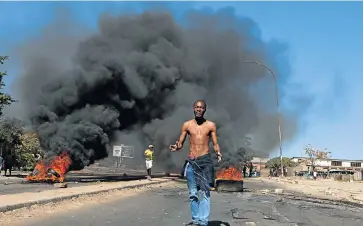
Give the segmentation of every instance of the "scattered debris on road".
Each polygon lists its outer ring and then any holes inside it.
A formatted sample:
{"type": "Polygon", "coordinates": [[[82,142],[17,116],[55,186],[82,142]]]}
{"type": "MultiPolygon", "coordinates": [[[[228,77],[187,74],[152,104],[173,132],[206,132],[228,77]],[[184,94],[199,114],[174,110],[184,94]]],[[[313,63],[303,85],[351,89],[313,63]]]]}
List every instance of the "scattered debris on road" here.
{"type": "Polygon", "coordinates": [[[235,219],[248,219],[248,218],[240,216],[239,215],[239,209],[236,208],[231,210],[231,214],[234,220],[235,219]]]}
{"type": "Polygon", "coordinates": [[[264,216],[263,219],[268,220],[275,220],[277,219],[271,216],[264,216]]]}
{"type": "Polygon", "coordinates": [[[271,191],[268,189],[262,189],[264,190],[260,190],[257,192],[263,194],[267,194],[271,191]]]}
{"type": "Polygon", "coordinates": [[[5,180],[4,185],[16,184],[13,182],[6,181],[5,180]]]}
{"type": "Polygon", "coordinates": [[[59,188],[67,188],[68,186],[68,184],[66,183],[58,183],[54,184],[54,187],[59,188]]]}

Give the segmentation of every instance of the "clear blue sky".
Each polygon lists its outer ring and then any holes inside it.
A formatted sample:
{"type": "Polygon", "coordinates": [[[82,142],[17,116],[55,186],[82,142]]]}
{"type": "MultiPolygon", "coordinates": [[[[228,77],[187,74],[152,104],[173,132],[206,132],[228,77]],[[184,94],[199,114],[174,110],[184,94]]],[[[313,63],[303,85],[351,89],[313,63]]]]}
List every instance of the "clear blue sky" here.
{"type": "MultiPolygon", "coordinates": [[[[363,110],[363,92],[360,88],[363,84],[363,27],[361,23],[363,19],[363,2],[281,2],[277,3],[271,2],[211,2],[184,2],[180,3],[166,3],[167,7],[175,14],[180,14],[187,9],[208,7],[214,10],[223,7],[232,6],[238,15],[249,16],[258,23],[262,31],[262,35],[265,40],[276,38],[289,43],[292,72],[291,79],[302,84],[305,89],[315,96],[315,100],[305,116],[304,125],[304,130],[299,133],[294,141],[285,144],[284,149],[286,156],[300,156],[305,145],[309,143],[318,148],[327,148],[331,150],[334,158],[363,159],[363,124],[362,120],[363,110]]],[[[0,2],[0,14],[3,18],[0,22],[0,51],[1,55],[10,53],[12,48],[28,38],[35,35],[50,22],[54,15],[55,9],[61,6],[69,8],[79,22],[93,29],[97,26],[98,15],[104,12],[120,13],[124,11],[141,11],[146,8],[152,6],[153,3],[119,2],[0,2]]],[[[7,71],[12,75],[5,81],[8,85],[17,77],[16,62],[12,62],[7,71]]]]}

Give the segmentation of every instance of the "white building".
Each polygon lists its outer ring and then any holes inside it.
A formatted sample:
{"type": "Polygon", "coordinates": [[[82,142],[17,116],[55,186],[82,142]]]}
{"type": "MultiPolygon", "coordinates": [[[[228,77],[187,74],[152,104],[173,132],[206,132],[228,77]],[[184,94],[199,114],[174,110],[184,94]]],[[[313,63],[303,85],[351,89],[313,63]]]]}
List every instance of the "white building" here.
{"type": "MultiPolygon", "coordinates": [[[[316,160],[315,162],[315,166],[322,169],[327,169],[332,170],[336,169],[347,170],[362,170],[363,168],[363,160],[356,160],[336,159],[324,159],[320,160],[316,160]]],[[[312,165],[308,157],[294,157],[290,159],[292,160],[291,161],[299,163],[304,163],[308,166],[312,165]]]]}

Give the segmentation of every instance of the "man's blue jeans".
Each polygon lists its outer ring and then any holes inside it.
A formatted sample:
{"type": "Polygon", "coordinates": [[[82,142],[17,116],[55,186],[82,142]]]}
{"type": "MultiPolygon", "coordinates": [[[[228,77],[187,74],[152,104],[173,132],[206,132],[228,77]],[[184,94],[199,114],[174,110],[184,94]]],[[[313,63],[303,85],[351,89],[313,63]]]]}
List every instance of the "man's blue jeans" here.
{"type": "Polygon", "coordinates": [[[189,164],[188,163],[186,170],[186,175],[188,188],[189,192],[189,196],[191,211],[192,219],[193,223],[205,226],[208,225],[208,222],[210,214],[210,191],[205,192],[201,190],[199,190],[196,183],[195,178],[193,167],[189,164]]]}

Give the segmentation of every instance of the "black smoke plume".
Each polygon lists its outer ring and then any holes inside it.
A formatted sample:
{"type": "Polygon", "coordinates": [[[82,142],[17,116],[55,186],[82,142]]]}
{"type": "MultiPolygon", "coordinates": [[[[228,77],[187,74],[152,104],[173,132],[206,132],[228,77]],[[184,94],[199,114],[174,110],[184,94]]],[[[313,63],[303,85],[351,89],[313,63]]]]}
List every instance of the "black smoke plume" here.
{"type": "MultiPolygon", "coordinates": [[[[154,144],[156,153],[156,164],[165,169],[170,169],[183,164],[186,154],[171,154],[167,148],[178,138],[182,122],[193,117],[192,104],[197,99],[205,99],[208,105],[206,116],[209,120],[215,121],[218,127],[219,142],[225,159],[223,165],[238,163],[246,156],[245,151],[257,146],[259,151],[267,154],[278,144],[277,117],[272,78],[263,68],[243,62],[257,60],[270,66],[283,82],[275,59],[281,52],[271,52],[268,45],[252,33],[257,29],[257,25],[249,19],[238,19],[234,15],[222,12],[206,14],[195,12],[189,12],[182,26],[167,12],[147,12],[135,15],[124,15],[117,17],[105,16],[100,19],[97,32],[76,38],[57,33],[58,27],[50,28],[55,34],[49,31],[37,41],[22,47],[23,72],[19,84],[20,94],[18,98],[22,106],[22,111],[39,134],[42,147],[51,156],[60,154],[64,150],[71,150],[72,169],[80,169],[108,156],[111,145],[121,143],[135,146],[135,159],[140,158],[148,144],[154,144]],[[246,145],[246,136],[251,138],[252,146],[246,145]]],[[[297,114],[290,118],[285,112],[284,127],[285,139],[292,136],[296,130],[297,114]]],[[[189,148],[187,140],[185,149],[189,148]]]]}

